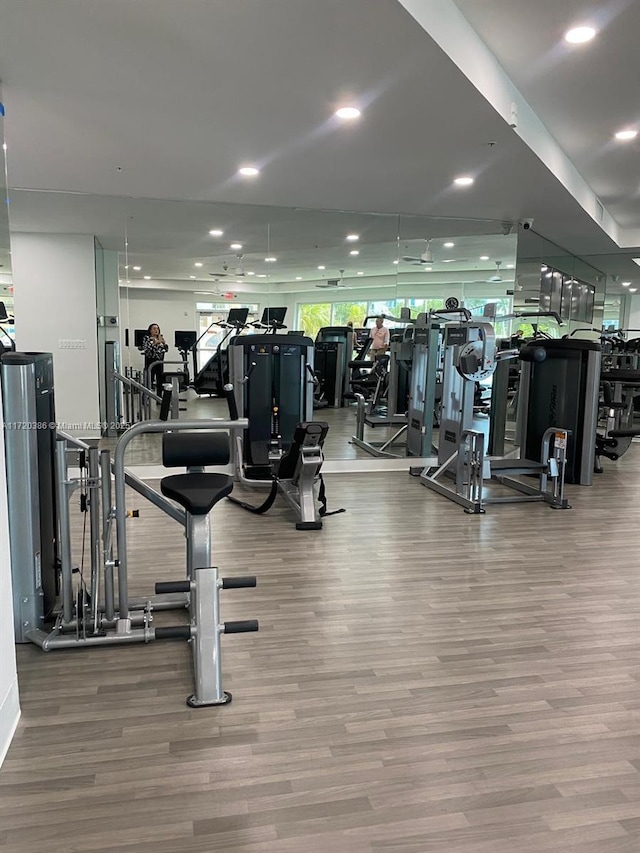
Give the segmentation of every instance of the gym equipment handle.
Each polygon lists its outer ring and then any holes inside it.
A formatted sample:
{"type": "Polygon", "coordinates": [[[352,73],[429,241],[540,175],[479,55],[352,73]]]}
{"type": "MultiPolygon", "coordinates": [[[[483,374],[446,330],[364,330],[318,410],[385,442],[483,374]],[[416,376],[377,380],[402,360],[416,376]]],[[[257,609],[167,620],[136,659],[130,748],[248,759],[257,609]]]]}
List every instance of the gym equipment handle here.
{"type": "Polygon", "coordinates": [[[224,624],[224,633],[227,634],[236,633],[255,632],[259,630],[259,625],[258,620],[254,619],[249,620],[226,622],[224,624]]]}
{"type": "Polygon", "coordinates": [[[231,577],[222,579],[222,588],[225,589],[257,587],[256,576],[245,576],[243,577],[231,577]]]}
{"type": "Polygon", "coordinates": [[[191,629],[189,625],[182,626],[175,626],[159,627],[155,629],[155,637],[157,640],[168,639],[174,639],[189,640],[191,636],[191,629]]]}
{"type": "Polygon", "coordinates": [[[182,581],[164,582],[159,582],[155,584],[155,590],[156,594],[160,594],[182,592],[190,592],[191,588],[190,582],[187,579],[182,581]]]}
{"type": "Polygon", "coordinates": [[[234,389],[232,384],[226,384],[223,389],[226,397],[229,411],[230,420],[238,420],[239,414],[238,415],[237,402],[235,396],[234,389]]]}

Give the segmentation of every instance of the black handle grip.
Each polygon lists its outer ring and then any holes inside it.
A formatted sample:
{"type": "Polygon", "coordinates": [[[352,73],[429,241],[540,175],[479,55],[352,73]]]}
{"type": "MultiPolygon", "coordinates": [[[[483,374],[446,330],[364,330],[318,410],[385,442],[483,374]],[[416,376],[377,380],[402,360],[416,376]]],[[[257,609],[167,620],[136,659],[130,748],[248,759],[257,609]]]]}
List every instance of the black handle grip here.
{"type": "Polygon", "coordinates": [[[237,402],[235,396],[233,384],[228,384],[224,386],[224,390],[227,401],[229,412],[230,420],[238,420],[239,416],[237,406],[237,402]]]}
{"type": "Polygon", "coordinates": [[[224,622],[224,634],[255,632],[259,630],[258,619],[228,622],[224,622]]]}
{"type": "Polygon", "coordinates": [[[191,636],[191,629],[189,625],[182,626],[171,626],[155,628],[155,636],[156,640],[169,639],[189,640],[191,636]]]}
{"type": "Polygon", "coordinates": [[[251,362],[251,363],[247,372],[244,378],[244,382],[248,381],[257,364],[256,362],[251,362]]]}
{"type": "Polygon", "coordinates": [[[190,592],[191,588],[190,583],[187,579],[183,581],[163,582],[159,582],[155,584],[155,590],[156,594],[160,594],[182,592],[190,592]]]}
{"type": "Polygon", "coordinates": [[[257,587],[256,576],[244,576],[242,577],[231,577],[222,579],[222,588],[225,589],[257,587]]]}

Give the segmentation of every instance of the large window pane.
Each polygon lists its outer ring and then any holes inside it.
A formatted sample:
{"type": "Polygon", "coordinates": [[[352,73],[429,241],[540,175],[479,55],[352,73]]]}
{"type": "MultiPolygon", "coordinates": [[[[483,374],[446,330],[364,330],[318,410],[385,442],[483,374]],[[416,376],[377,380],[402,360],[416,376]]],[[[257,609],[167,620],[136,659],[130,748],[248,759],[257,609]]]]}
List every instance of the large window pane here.
{"type": "Polygon", "coordinates": [[[303,330],[306,335],[314,339],[320,328],[331,325],[331,303],[312,303],[298,305],[298,321],[296,325],[297,329],[303,330]]]}
{"type": "MultiPolygon", "coordinates": [[[[405,299],[394,299],[396,300],[377,301],[369,303],[368,315],[372,316],[383,315],[395,317],[399,317],[401,308],[405,306],[405,299]]],[[[393,321],[387,321],[386,325],[392,328],[396,325],[393,321]]],[[[371,321],[369,325],[374,325],[371,321]]]]}
{"type": "Polygon", "coordinates": [[[331,324],[335,326],[345,326],[350,320],[356,328],[363,326],[365,317],[367,314],[367,302],[343,302],[341,303],[334,303],[332,307],[332,320],[331,324]]]}

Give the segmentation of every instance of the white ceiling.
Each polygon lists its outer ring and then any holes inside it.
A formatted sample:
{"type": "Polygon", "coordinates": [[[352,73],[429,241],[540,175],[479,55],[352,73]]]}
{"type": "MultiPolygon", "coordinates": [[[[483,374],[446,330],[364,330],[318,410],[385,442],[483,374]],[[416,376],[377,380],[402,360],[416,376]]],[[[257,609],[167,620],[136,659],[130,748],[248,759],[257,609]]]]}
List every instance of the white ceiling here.
{"type": "MultiPolygon", "coordinates": [[[[269,245],[264,234],[264,204],[298,208],[389,212],[514,221],[534,216],[536,228],[575,252],[606,254],[617,247],[396,0],[108,0],[0,0],[0,69],[6,105],[12,228],[97,234],[105,246],[120,248],[126,222],[131,253],[164,255],[166,265],[213,255],[205,231],[219,224],[210,214],[224,214],[225,235],[261,250],[267,245],[283,252],[298,248],[302,220],[319,245],[339,247],[343,222],[366,235],[368,243],[393,243],[395,218],[330,220],[328,214],[286,210],[269,214],[269,245]],[[347,126],[331,117],[335,108],[350,100],[364,108],[359,122],[347,126]],[[236,168],[247,161],[259,164],[263,173],[254,181],[236,177],[236,168]],[[452,177],[470,171],[478,177],[470,190],[452,189],[452,177]],[[20,192],[17,188],[80,193],[20,192]],[[203,202],[223,203],[215,212],[203,202]],[[150,206],[143,198],[165,199],[150,206]]],[[[512,43],[526,39],[539,52],[558,42],[553,32],[572,22],[585,0],[456,0],[507,67],[512,43]]],[[[564,63],[544,79],[558,105],[548,124],[559,139],[553,116],[572,134],[574,104],[563,92],[573,79],[564,63]]],[[[590,116],[594,123],[611,94],[606,87],[594,87],[590,116]]],[[[621,110],[637,105],[636,93],[622,84],[615,94],[621,110]]],[[[640,226],[640,214],[625,202],[619,209],[626,222],[640,226]]],[[[406,240],[448,235],[419,225],[406,240]]],[[[291,266],[314,262],[313,247],[303,243],[304,258],[290,258],[291,266]]],[[[621,172],[628,188],[638,177],[629,162],[621,172]]],[[[611,50],[605,67],[614,66],[619,79],[624,67],[611,50]]],[[[636,17],[627,18],[628,28],[638,34],[636,17]]],[[[337,253],[330,262],[342,268],[337,253]]]]}
{"type": "Polygon", "coordinates": [[[640,222],[640,135],[632,142],[621,143],[612,139],[616,131],[633,125],[640,132],[640,103],[638,98],[640,19],[640,1],[632,0],[467,0],[454,0],[594,191],[622,226],[637,226],[640,222]],[[599,31],[596,39],[588,45],[574,46],[564,43],[563,36],[567,29],[577,25],[591,25],[599,31]]]}

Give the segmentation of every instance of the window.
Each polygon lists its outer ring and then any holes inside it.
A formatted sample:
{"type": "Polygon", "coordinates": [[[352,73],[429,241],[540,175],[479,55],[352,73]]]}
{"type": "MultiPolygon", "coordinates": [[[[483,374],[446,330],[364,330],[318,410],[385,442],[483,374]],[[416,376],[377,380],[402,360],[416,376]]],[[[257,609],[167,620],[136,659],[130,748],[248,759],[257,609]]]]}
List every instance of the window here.
{"type": "Polygon", "coordinates": [[[312,303],[308,304],[300,305],[298,311],[298,319],[297,328],[304,330],[305,335],[315,339],[320,328],[331,325],[331,303],[312,303]]]}
{"type": "Polygon", "coordinates": [[[345,326],[350,320],[356,328],[364,326],[364,320],[367,315],[368,302],[344,302],[342,303],[334,303],[332,306],[332,314],[331,325],[336,326],[345,326]]]}

